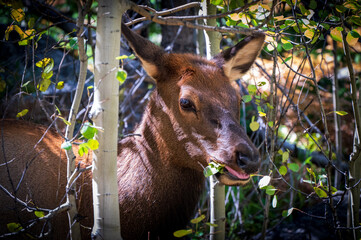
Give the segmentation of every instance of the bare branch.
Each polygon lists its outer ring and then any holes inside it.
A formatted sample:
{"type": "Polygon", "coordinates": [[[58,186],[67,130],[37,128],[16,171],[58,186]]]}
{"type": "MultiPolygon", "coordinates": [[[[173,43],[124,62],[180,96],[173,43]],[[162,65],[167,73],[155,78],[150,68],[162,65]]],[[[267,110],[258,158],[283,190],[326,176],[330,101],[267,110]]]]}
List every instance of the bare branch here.
{"type": "MultiPolygon", "coordinates": [[[[223,14],[219,14],[206,16],[197,16],[189,17],[185,17],[185,19],[181,19],[178,17],[168,17],[164,18],[156,13],[154,15],[150,13],[140,6],[135,3],[128,1],[129,9],[133,10],[143,16],[142,21],[146,20],[150,20],[156,23],[165,25],[178,26],[185,26],[191,28],[209,31],[213,31],[223,33],[237,33],[247,35],[254,35],[263,32],[254,28],[235,28],[225,27],[209,26],[196,24],[188,21],[188,20],[203,19],[219,18],[224,16],[223,14]]],[[[136,20],[131,22],[127,23],[128,26],[140,21],[136,20]]],[[[239,8],[238,11],[244,10],[246,8],[239,8]]],[[[259,0],[257,0],[253,3],[255,3],[259,0]]]]}

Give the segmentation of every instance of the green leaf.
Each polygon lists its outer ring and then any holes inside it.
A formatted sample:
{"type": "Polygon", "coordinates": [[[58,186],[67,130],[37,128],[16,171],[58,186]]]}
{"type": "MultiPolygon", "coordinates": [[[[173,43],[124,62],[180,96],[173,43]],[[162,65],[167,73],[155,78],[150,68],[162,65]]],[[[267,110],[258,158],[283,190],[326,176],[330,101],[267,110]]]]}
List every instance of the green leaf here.
{"type": "Polygon", "coordinates": [[[287,174],[287,168],[285,166],[281,166],[279,169],[279,173],[284,176],[285,175],[287,174]]]}
{"type": "Polygon", "coordinates": [[[341,27],[336,27],[337,30],[341,32],[343,31],[343,28],[341,27]]]}
{"type": "Polygon", "coordinates": [[[283,152],[282,157],[282,162],[286,162],[289,158],[289,153],[290,152],[287,151],[283,152]]]}
{"type": "Polygon", "coordinates": [[[252,96],[250,95],[244,95],[243,97],[242,95],[242,100],[246,103],[250,102],[252,100],[252,96]]]}
{"type": "Polygon", "coordinates": [[[336,28],[335,28],[331,30],[330,35],[331,33],[331,38],[336,41],[342,42],[342,36],[341,31],[340,31],[336,28]]]}
{"type": "Polygon", "coordinates": [[[314,179],[315,180],[316,180],[316,176],[312,168],[306,168],[309,173],[314,179]]]}
{"type": "Polygon", "coordinates": [[[273,121],[269,121],[268,123],[269,127],[273,128],[272,127],[274,126],[274,122],[273,121]]]}
{"type": "Polygon", "coordinates": [[[67,141],[66,141],[62,143],[61,148],[62,149],[69,150],[73,147],[72,146],[71,142],[67,141]]]}
{"type": "Polygon", "coordinates": [[[272,207],[275,208],[277,207],[277,195],[274,195],[272,202],[272,207]]]}
{"type": "Polygon", "coordinates": [[[53,75],[53,71],[46,72],[44,71],[41,75],[42,79],[46,79],[49,80],[53,75]]]}
{"type": "Polygon", "coordinates": [[[331,186],[331,194],[334,194],[338,191],[335,187],[331,186]]]}
{"type": "Polygon", "coordinates": [[[256,85],[250,84],[250,86],[249,84],[247,88],[250,94],[253,95],[256,93],[257,89],[256,85]]]}
{"type": "Polygon", "coordinates": [[[35,23],[35,18],[33,17],[31,17],[28,22],[28,28],[31,29],[34,27],[35,23]]]}
{"type": "Polygon", "coordinates": [[[310,180],[303,179],[302,182],[303,182],[313,185],[311,184],[315,184],[316,183],[310,180]]]}
{"type": "Polygon", "coordinates": [[[357,31],[353,30],[351,31],[350,32],[351,36],[355,38],[360,38],[361,36],[357,31]]]}
{"type": "Polygon", "coordinates": [[[190,234],[193,232],[192,229],[189,229],[185,230],[179,230],[173,233],[174,237],[180,238],[190,234]]]}
{"type": "Polygon", "coordinates": [[[260,81],[262,82],[258,82],[257,85],[259,87],[261,87],[267,84],[265,81],[260,81]]]}
{"type": "Polygon", "coordinates": [[[35,216],[39,218],[41,218],[45,216],[44,212],[42,211],[34,211],[35,216]]]}
{"type": "Polygon", "coordinates": [[[322,189],[318,187],[314,187],[315,193],[321,198],[327,198],[328,196],[326,192],[322,189]]]}
{"type": "MultiPolygon", "coordinates": [[[[283,61],[286,62],[292,59],[292,56],[288,57],[283,61]]],[[[282,63],[283,65],[283,62],[282,63]]]]}
{"type": "Polygon", "coordinates": [[[91,150],[95,150],[99,148],[99,142],[97,140],[93,139],[89,139],[87,143],[88,143],[87,145],[91,150]]]}
{"type": "Polygon", "coordinates": [[[260,126],[258,122],[254,121],[252,122],[251,122],[249,126],[250,126],[250,129],[254,132],[258,130],[260,126]]]}
{"type": "Polygon", "coordinates": [[[97,129],[92,126],[89,122],[85,122],[81,130],[80,131],[80,132],[84,138],[88,139],[92,139],[95,135],[97,133],[97,129]]]}
{"type": "Polygon", "coordinates": [[[83,143],[79,145],[78,153],[80,156],[84,156],[83,155],[88,153],[88,150],[87,143],[83,143]]]}
{"type": "Polygon", "coordinates": [[[46,73],[52,72],[52,70],[54,66],[54,61],[51,57],[49,63],[45,66],[44,71],[46,73]]]}
{"type": "Polygon", "coordinates": [[[296,163],[289,163],[288,166],[288,168],[294,172],[298,172],[299,170],[299,165],[296,163]]]}
{"type": "Polygon", "coordinates": [[[77,37],[73,37],[69,39],[69,44],[71,48],[78,49],[77,42],[78,41],[77,37]]]}
{"type": "Polygon", "coordinates": [[[358,38],[352,37],[354,36],[350,33],[352,32],[348,32],[347,37],[346,35],[346,40],[349,45],[353,47],[354,46],[358,43],[358,38]]]}
{"type": "Polygon", "coordinates": [[[294,208],[290,208],[290,209],[282,211],[282,215],[283,217],[287,217],[292,214],[294,208]]]}
{"type": "Polygon", "coordinates": [[[300,3],[299,6],[300,9],[302,14],[305,15],[309,15],[310,14],[309,10],[306,9],[302,3],[300,3]]]}
{"type": "Polygon", "coordinates": [[[293,49],[293,44],[291,43],[285,43],[287,44],[283,44],[282,47],[285,51],[289,51],[289,50],[293,49]]]}
{"type": "Polygon", "coordinates": [[[200,222],[204,219],[205,219],[205,215],[203,214],[197,218],[191,220],[190,222],[194,224],[196,224],[200,222]]]}
{"type": "Polygon", "coordinates": [[[335,111],[336,114],[342,116],[349,114],[348,113],[344,111],[335,111]]]}
{"type": "Polygon", "coordinates": [[[265,176],[263,177],[262,177],[258,183],[258,186],[260,189],[265,187],[269,185],[271,178],[270,176],[265,176]]]}
{"type": "Polygon", "coordinates": [[[203,172],[205,177],[208,177],[213,175],[219,172],[222,173],[223,173],[224,167],[224,165],[213,161],[211,162],[210,162],[208,166],[204,168],[204,171],[203,172]]]}
{"type": "Polygon", "coordinates": [[[7,230],[8,228],[9,232],[17,232],[21,230],[22,229],[23,229],[20,223],[16,223],[12,222],[13,223],[8,223],[7,226],[7,230]]]}
{"type": "Polygon", "coordinates": [[[317,8],[317,1],[315,0],[311,0],[309,5],[309,9],[310,8],[314,10],[317,8]]]}
{"type": "Polygon", "coordinates": [[[336,11],[340,12],[341,13],[345,12],[346,10],[346,8],[342,5],[336,5],[335,9],[336,7],[336,11]]]}
{"type": "Polygon", "coordinates": [[[330,25],[326,23],[321,23],[321,26],[327,30],[331,29],[330,28],[330,25]]]}
{"type": "Polygon", "coordinates": [[[266,190],[266,194],[271,196],[274,195],[276,190],[277,190],[274,186],[270,185],[269,185],[264,189],[266,190]]]}
{"type": "Polygon", "coordinates": [[[25,116],[28,112],[30,110],[27,109],[25,109],[23,110],[18,113],[17,114],[16,116],[17,118],[25,116]]]}
{"type": "Polygon", "coordinates": [[[218,227],[218,224],[215,224],[208,222],[205,224],[212,227],[218,227]]]}
{"type": "Polygon", "coordinates": [[[353,15],[353,17],[352,15],[350,19],[351,21],[352,22],[357,25],[361,26],[361,17],[359,16],[357,16],[353,15]]]}
{"type": "MultiPolygon", "coordinates": [[[[62,118],[63,121],[66,125],[70,126],[72,124],[64,118],[62,118]]],[[[59,117],[59,116],[58,115],[58,117],[59,117]]]]}
{"type": "Polygon", "coordinates": [[[39,86],[37,86],[40,91],[45,92],[47,90],[51,83],[51,80],[49,79],[42,79],[38,85],[39,86]]]}
{"type": "Polygon", "coordinates": [[[116,77],[118,81],[122,84],[123,84],[127,77],[127,72],[125,70],[121,69],[117,72],[117,76],[116,77]]]}

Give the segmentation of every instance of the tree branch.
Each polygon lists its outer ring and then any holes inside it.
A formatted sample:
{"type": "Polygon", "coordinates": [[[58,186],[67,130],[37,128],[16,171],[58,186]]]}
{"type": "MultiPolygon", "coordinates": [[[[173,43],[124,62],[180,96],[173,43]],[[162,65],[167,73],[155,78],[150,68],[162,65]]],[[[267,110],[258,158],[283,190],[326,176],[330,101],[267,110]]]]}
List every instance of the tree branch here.
{"type": "MultiPolygon", "coordinates": [[[[139,20],[131,21],[125,25],[131,25],[136,23],[140,21],[149,20],[159,24],[175,26],[185,26],[187,27],[201,30],[212,31],[223,33],[237,33],[247,35],[253,35],[258,34],[263,31],[258,30],[254,28],[236,28],[222,27],[202,25],[196,24],[188,21],[199,19],[213,19],[222,17],[226,16],[234,11],[236,12],[240,12],[247,8],[249,5],[236,9],[227,13],[210,15],[208,16],[201,16],[179,17],[169,17],[163,18],[157,11],[153,14],[145,10],[145,8],[140,6],[135,3],[129,1],[128,4],[129,9],[131,9],[144,17],[139,20]]],[[[174,9],[169,10],[160,12],[163,14],[168,13],[166,12],[173,13],[174,9]]],[[[256,0],[252,4],[257,2],[260,0],[256,0]]],[[[178,7],[181,8],[185,5],[178,7]]]]}

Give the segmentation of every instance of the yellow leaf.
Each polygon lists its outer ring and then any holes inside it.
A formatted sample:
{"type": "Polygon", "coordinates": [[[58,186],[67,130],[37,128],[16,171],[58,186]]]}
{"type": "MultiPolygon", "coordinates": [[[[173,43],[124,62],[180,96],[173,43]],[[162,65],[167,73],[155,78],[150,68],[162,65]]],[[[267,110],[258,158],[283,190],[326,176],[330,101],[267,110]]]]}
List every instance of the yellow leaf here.
{"type": "Polygon", "coordinates": [[[18,9],[12,9],[11,11],[11,15],[12,19],[18,22],[21,22],[23,19],[24,21],[25,15],[24,11],[20,8],[18,9]]]}
{"type": "Polygon", "coordinates": [[[274,19],[276,21],[281,21],[285,19],[283,15],[279,16],[275,16],[274,19]]]}
{"type": "Polygon", "coordinates": [[[234,13],[230,15],[230,17],[233,21],[237,21],[241,20],[240,15],[238,13],[234,13]]]}
{"type": "Polygon", "coordinates": [[[186,230],[179,230],[173,233],[174,236],[178,238],[179,238],[183,237],[192,233],[192,229],[188,229],[186,230]]]}
{"type": "Polygon", "coordinates": [[[253,5],[249,7],[249,10],[253,12],[253,11],[257,11],[258,10],[258,6],[260,5],[253,5]]]}
{"type": "Polygon", "coordinates": [[[266,113],[260,111],[258,112],[260,117],[262,117],[266,116],[266,113]]]}
{"type": "Polygon", "coordinates": [[[22,228],[21,224],[20,223],[16,223],[12,222],[13,223],[9,223],[8,222],[7,227],[10,232],[17,232],[21,230],[22,228]]]}
{"type": "Polygon", "coordinates": [[[34,36],[36,32],[35,29],[29,29],[27,30],[26,30],[24,34],[24,38],[31,37],[31,36],[34,37],[33,34],[34,36]]]}
{"type": "Polygon", "coordinates": [[[253,121],[253,122],[250,123],[250,129],[253,131],[257,131],[258,130],[260,126],[258,122],[253,121]]]}
{"type": "Polygon", "coordinates": [[[341,30],[340,32],[337,28],[333,28],[330,33],[331,34],[331,38],[336,41],[342,42],[342,37],[341,30]]]}
{"type": "Polygon", "coordinates": [[[289,41],[283,38],[281,38],[281,42],[285,44],[285,43],[289,43],[289,41]]]}
{"type": "Polygon", "coordinates": [[[191,220],[191,223],[196,224],[200,222],[204,219],[205,219],[205,215],[203,214],[197,218],[191,220]]]}
{"type": "Polygon", "coordinates": [[[351,32],[349,32],[346,37],[346,39],[347,43],[351,46],[355,46],[357,44],[358,40],[358,38],[354,38],[351,34],[351,32]]]}
{"type": "Polygon", "coordinates": [[[10,25],[12,26],[9,26],[5,32],[5,39],[8,40],[10,32],[14,30],[20,35],[21,39],[23,39],[24,35],[24,33],[19,26],[15,25],[10,25]]]}
{"type": "Polygon", "coordinates": [[[42,211],[35,211],[34,214],[39,218],[46,216],[44,215],[46,214],[42,211]]]}
{"type": "Polygon", "coordinates": [[[348,1],[344,3],[343,6],[350,9],[355,10],[357,10],[357,7],[354,3],[350,2],[349,3],[348,1]]]}
{"type": "Polygon", "coordinates": [[[314,30],[312,29],[307,29],[304,34],[307,38],[312,39],[314,35],[314,30]]]}
{"type": "Polygon", "coordinates": [[[42,79],[40,83],[37,85],[39,86],[37,86],[40,91],[45,92],[47,90],[51,83],[51,80],[49,79],[42,79]]]}
{"type": "MultiPolygon", "coordinates": [[[[275,36],[276,34],[276,32],[268,31],[266,31],[266,34],[268,35],[275,36]]],[[[267,37],[268,36],[266,36],[266,37],[267,37]]]]}
{"type": "Polygon", "coordinates": [[[41,68],[46,66],[51,60],[50,58],[45,58],[41,60],[36,63],[37,68],[38,67],[42,67],[41,68]]]}
{"type": "Polygon", "coordinates": [[[60,89],[59,90],[64,88],[64,81],[59,81],[56,86],[56,89],[60,89]]]}
{"type": "Polygon", "coordinates": [[[30,110],[27,109],[25,109],[23,110],[18,113],[17,114],[16,116],[17,118],[25,116],[28,112],[30,110]]]}
{"type": "Polygon", "coordinates": [[[260,4],[261,7],[262,5],[262,8],[267,9],[265,10],[271,11],[271,9],[268,5],[264,4],[260,4]]]}

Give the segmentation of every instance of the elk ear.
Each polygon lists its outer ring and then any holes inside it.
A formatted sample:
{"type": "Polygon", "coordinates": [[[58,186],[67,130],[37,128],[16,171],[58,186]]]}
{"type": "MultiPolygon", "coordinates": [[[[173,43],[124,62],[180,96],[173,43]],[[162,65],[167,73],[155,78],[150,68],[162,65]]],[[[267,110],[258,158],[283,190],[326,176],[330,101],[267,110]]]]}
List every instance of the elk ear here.
{"type": "Polygon", "coordinates": [[[143,67],[149,76],[156,80],[157,76],[160,71],[160,64],[162,61],[163,55],[166,54],[164,50],[158,46],[154,44],[148,40],[137,34],[132,31],[122,22],[121,29],[122,33],[129,43],[131,47],[141,62],[143,67]]]}
{"type": "Polygon", "coordinates": [[[265,38],[264,34],[261,33],[256,35],[247,37],[243,40],[234,46],[225,50],[219,54],[215,56],[213,60],[222,68],[226,76],[232,81],[238,79],[245,73],[249,70],[252,65],[259,54],[261,50],[264,43],[265,38]]]}

